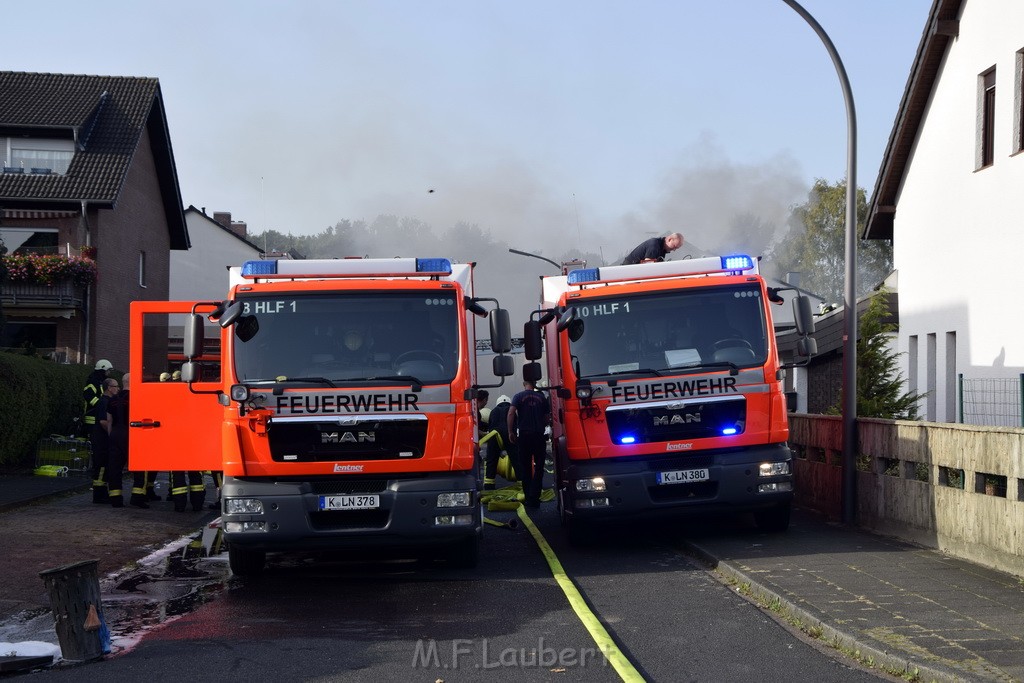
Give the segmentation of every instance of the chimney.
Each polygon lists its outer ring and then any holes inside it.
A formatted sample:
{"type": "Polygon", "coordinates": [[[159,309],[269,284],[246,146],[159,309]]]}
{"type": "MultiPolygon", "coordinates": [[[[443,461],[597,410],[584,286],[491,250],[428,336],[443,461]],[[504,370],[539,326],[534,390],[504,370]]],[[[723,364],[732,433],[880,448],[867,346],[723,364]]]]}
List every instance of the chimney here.
{"type": "Polygon", "coordinates": [[[221,212],[215,211],[213,214],[213,220],[226,228],[229,228],[231,224],[231,212],[221,212]]]}
{"type": "Polygon", "coordinates": [[[230,224],[229,228],[231,231],[240,237],[245,238],[247,237],[247,223],[242,221],[234,221],[230,224]]]}

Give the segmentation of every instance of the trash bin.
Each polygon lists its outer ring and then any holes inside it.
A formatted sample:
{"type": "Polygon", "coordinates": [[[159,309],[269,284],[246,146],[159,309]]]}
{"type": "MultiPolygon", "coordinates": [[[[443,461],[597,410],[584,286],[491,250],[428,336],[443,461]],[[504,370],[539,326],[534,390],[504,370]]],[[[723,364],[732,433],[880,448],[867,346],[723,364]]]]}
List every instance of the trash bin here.
{"type": "Polygon", "coordinates": [[[109,632],[103,619],[101,597],[97,571],[98,560],[87,560],[40,572],[39,575],[43,580],[48,593],[55,622],[55,628],[63,659],[70,662],[79,662],[98,658],[109,651],[109,632]]]}

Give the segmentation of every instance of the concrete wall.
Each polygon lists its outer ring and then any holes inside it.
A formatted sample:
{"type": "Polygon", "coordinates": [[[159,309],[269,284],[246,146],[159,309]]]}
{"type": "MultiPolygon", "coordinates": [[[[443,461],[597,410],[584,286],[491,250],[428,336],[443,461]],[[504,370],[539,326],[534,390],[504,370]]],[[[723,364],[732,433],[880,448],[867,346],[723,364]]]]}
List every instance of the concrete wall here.
{"type": "MultiPolygon", "coordinates": [[[[858,420],[857,525],[879,533],[895,536],[938,549],[982,565],[1024,577],[1024,429],[862,418],[858,420]],[[990,474],[1005,478],[1006,489],[985,487],[990,474]]],[[[790,443],[797,452],[795,467],[797,505],[819,510],[837,520],[841,515],[841,479],[842,423],[840,417],[796,414],[790,416],[790,443]]]]}

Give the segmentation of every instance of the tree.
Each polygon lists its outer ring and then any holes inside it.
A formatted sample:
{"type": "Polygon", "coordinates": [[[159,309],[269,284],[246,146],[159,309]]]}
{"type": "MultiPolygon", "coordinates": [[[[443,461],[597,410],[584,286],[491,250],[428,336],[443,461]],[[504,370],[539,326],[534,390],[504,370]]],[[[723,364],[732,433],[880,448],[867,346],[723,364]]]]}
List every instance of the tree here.
{"type": "MultiPolygon", "coordinates": [[[[793,208],[790,219],[790,234],[776,250],[776,262],[781,273],[795,271],[803,273],[801,287],[822,297],[831,302],[842,302],[845,288],[845,274],[846,182],[841,180],[833,184],[819,178],[809,193],[807,202],[793,208]]],[[[890,241],[858,240],[857,296],[867,293],[880,283],[892,270],[892,246],[890,241]]],[[[866,220],[866,202],[864,190],[858,187],[856,195],[857,235],[861,234],[866,220]]]]}
{"type": "MultiPolygon", "coordinates": [[[[885,321],[889,313],[887,291],[883,289],[871,297],[866,310],[861,314],[859,322],[859,337],[857,343],[857,417],[870,417],[892,419],[918,419],[917,406],[921,397],[916,392],[904,392],[904,380],[898,364],[899,353],[890,346],[891,333],[896,332],[896,325],[885,321]]],[[[835,405],[828,412],[836,414],[840,412],[839,406],[835,405]]]]}

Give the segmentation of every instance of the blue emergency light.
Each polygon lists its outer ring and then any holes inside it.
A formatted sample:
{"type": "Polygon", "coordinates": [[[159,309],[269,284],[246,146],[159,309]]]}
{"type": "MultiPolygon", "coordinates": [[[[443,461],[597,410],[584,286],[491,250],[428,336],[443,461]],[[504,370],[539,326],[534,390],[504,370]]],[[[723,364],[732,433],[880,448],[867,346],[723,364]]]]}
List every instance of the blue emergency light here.
{"type": "Polygon", "coordinates": [[[416,258],[416,271],[422,273],[446,273],[450,274],[452,270],[452,266],[450,260],[446,258],[416,258]]]}
{"type": "Polygon", "coordinates": [[[633,436],[624,436],[620,438],[620,444],[632,444],[636,442],[636,438],[633,436]]]}
{"type": "Polygon", "coordinates": [[[567,277],[567,283],[571,285],[574,284],[581,284],[600,281],[600,273],[598,268],[591,268],[589,269],[578,269],[570,272],[567,277]]]}
{"type": "Polygon", "coordinates": [[[753,268],[753,259],[747,255],[731,255],[721,257],[722,269],[728,271],[741,271],[753,268]]]}
{"type": "Polygon", "coordinates": [[[245,262],[242,266],[241,272],[242,276],[250,276],[272,275],[277,273],[277,265],[278,261],[274,260],[250,260],[245,262]]]}

